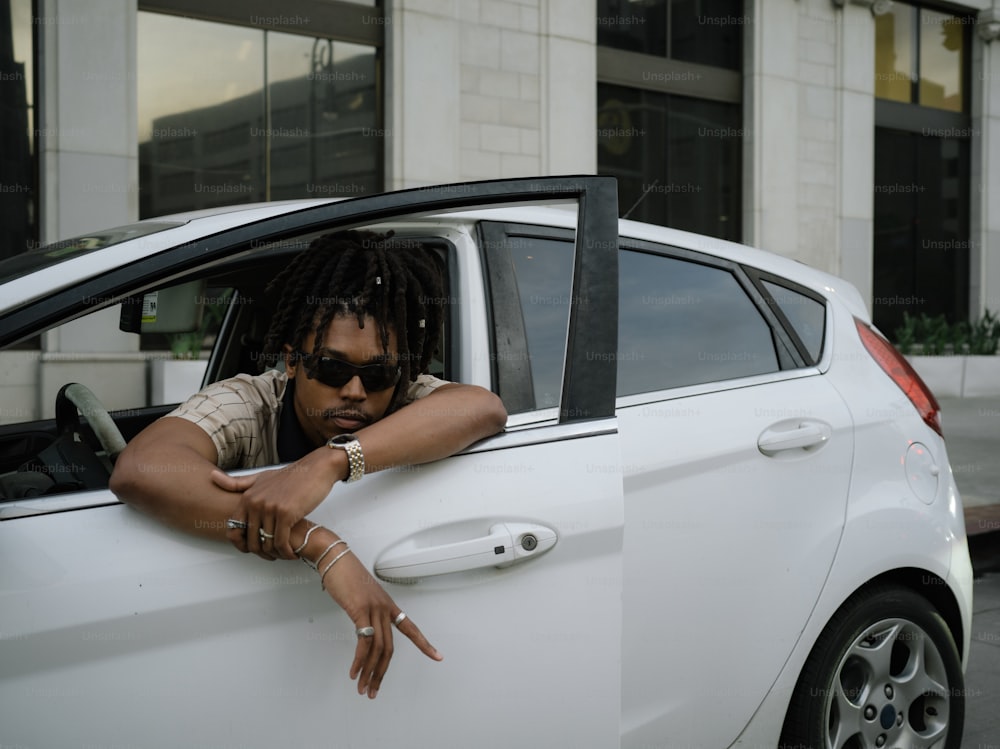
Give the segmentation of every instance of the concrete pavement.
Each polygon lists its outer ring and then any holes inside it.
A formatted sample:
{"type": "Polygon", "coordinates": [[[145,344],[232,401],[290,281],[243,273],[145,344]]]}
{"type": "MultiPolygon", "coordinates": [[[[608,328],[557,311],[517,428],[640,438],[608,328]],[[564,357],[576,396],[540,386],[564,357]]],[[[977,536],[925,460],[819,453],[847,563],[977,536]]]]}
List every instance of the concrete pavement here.
{"type": "Polygon", "coordinates": [[[1000,398],[940,398],[942,425],[951,465],[965,508],[966,526],[973,563],[977,573],[1000,569],[1000,398]]]}

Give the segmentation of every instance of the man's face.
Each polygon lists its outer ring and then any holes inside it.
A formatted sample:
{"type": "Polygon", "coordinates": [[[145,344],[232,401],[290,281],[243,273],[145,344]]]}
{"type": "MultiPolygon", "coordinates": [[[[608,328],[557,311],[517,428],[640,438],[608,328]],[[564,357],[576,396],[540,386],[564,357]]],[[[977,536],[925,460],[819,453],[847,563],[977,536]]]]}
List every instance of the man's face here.
{"type": "MultiPolygon", "coordinates": [[[[318,445],[339,434],[352,433],[383,417],[390,404],[395,387],[375,391],[367,391],[359,376],[353,376],[345,385],[334,387],[309,377],[303,362],[292,356],[292,348],[286,345],[286,371],[289,378],[295,380],[294,403],[296,415],[308,438],[318,445]]],[[[326,331],[323,343],[317,354],[336,358],[357,366],[386,363],[386,355],[383,351],[377,326],[373,318],[366,316],[364,329],[360,328],[356,317],[337,315],[331,322],[326,331]]],[[[394,332],[390,328],[388,350],[389,362],[394,364],[399,356],[394,332]]],[[[302,350],[306,353],[312,353],[316,334],[311,332],[305,339],[302,350]]]]}

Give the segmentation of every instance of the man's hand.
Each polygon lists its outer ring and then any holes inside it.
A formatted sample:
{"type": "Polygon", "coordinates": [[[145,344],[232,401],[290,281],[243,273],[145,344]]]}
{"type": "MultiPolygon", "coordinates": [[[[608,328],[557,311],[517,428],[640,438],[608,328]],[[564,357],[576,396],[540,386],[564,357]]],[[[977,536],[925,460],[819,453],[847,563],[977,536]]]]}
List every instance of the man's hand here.
{"type": "Polygon", "coordinates": [[[292,526],[304,518],[324,500],[336,482],[343,478],[347,470],[346,453],[320,448],[282,469],[263,471],[252,475],[233,477],[217,469],[211,472],[212,483],[225,490],[243,495],[231,517],[246,523],[246,530],[229,530],[227,538],[242,552],[251,552],[267,560],[296,558],[289,537],[292,526]],[[260,530],[274,537],[261,537],[260,530]]]}
{"type": "MultiPolygon", "coordinates": [[[[402,612],[388,594],[352,553],[347,553],[330,568],[323,580],[324,588],[334,601],[344,609],[357,629],[371,626],[374,630],[373,636],[359,636],[349,678],[358,680],[358,693],[372,699],[376,697],[393,654],[393,623],[402,612]]],[[[398,625],[399,631],[406,636],[428,657],[438,662],[444,657],[432,646],[411,619],[405,617],[398,625]]],[[[332,556],[320,563],[318,572],[322,573],[326,564],[332,561],[332,556]]]]}

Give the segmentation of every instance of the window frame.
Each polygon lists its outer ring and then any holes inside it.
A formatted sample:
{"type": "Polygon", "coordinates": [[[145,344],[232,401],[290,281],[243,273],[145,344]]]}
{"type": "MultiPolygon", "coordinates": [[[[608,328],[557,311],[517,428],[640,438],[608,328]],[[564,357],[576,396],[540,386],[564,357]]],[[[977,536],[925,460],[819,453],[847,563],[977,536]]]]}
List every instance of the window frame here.
{"type": "Polygon", "coordinates": [[[381,4],[366,6],[342,0],[286,0],[277,7],[271,0],[242,0],[237,5],[229,0],[138,0],[137,10],[275,31],[375,46],[382,52],[385,45],[386,18],[381,4]]]}
{"type": "Polygon", "coordinates": [[[828,327],[827,314],[828,303],[826,299],[815,291],[782,276],[747,266],[742,266],[748,278],[761,295],[768,307],[774,311],[776,317],[787,332],[805,366],[816,366],[823,360],[827,345],[827,331],[828,327]],[[766,287],[763,282],[772,283],[813,300],[822,305],[824,312],[824,326],[821,345],[818,355],[813,359],[808,352],[808,348],[791,322],[766,287]]]}
{"type": "MultiPolygon", "coordinates": [[[[487,294],[487,312],[493,358],[491,366],[495,391],[500,395],[511,414],[546,411],[549,407],[539,408],[536,402],[525,323],[517,278],[515,274],[508,240],[517,237],[568,242],[572,247],[575,232],[565,228],[500,221],[480,221],[477,227],[483,273],[487,294]],[[501,328],[508,334],[501,339],[496,334],[501,328]]],[[[569,278],[569,289],[572,294],[573,279],[569,278]]],[[[565,368],[560,379],[565,380],[565,368]]],[[[565,348],[562,358],[565,364],[565,348]]]]}

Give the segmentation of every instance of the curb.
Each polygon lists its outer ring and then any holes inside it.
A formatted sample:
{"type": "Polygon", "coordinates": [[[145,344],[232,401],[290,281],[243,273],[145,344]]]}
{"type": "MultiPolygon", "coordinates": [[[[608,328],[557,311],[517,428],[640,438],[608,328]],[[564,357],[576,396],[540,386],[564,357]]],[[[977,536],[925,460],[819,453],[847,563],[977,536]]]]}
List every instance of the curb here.
{"type": "Polygon", "coordinates": [[[988,572],[1000,571],[1000,505],[987,505],[967,508],[964,511],[969,550],[975,577],[979,577],[988,572]]]}

